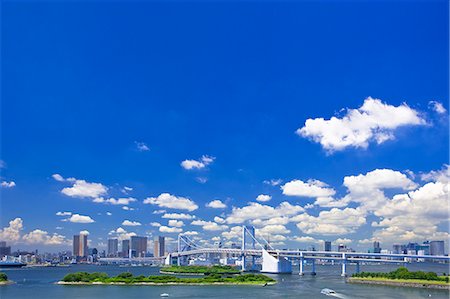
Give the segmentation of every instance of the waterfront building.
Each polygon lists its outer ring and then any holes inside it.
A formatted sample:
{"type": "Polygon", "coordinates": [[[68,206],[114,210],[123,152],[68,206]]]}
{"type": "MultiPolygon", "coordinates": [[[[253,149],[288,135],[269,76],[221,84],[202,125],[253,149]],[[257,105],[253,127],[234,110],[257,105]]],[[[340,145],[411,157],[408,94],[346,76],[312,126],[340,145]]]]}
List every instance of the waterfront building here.
{"type": "Polygon", "coordinates": [[[88,253],[88,248],[87,244],[88,244],[87,234],[81,234],[79,235],[74,235],[73,238],[73,255],[76,257],[86,257],[88,253]]]}
{"type": "Polygon", "coordinates": [[[378,241],[374,241],[373,244],[373,252],[376,253],[380,253],[381,251],[380,242],[378,241]]]}
{"type": "Polygon", "coordinates": [[[338,247],[338,252],[347,252],[347,246],[343,244],[339,244],[338,247]]]}
{"type": "Polygon", "coordinates": [[[118,253],[118,239],[108,239],[108,256],[111,257],[117,257],[118,253]]]}
{"type": "Polygon", "coordinates": [[[126,257],[124,258],[131,257],[129,256],[130,246],[130,240],[122,240],[122,257],[126,257]]]}
{"type": "Polygon", "coordinates": [[[4,256],[8,256],[11,255],[11,247],[6,245],[8,244],[4,241],[0,241],[0,258],[4,256]]]}
{"type": "Polygon", "coordinates": [[[147,250],[147,237],[133,236],[131,238],[131,245],[130,250],[131,248],[131,253],[132,257],[145,257],[147,250]]]}
{"type": "Polygon", "coordinates": [[[157,236],[154,240],[154,257],[163,257],[165,254],[165,238],[161,236],[157,236]]]}
{"type": "Polygon", "coordinates": [[[332,251],[331,248],[332,250],[332,245],[331,241],[324,241],[324,251],[332,251]]]}
{"type": "Polygon", "coordinates": [[[430,255],[436,255],[443,256],[445,253],[445,248],[444,241],[431,241],[430,244],[430,255]]]}

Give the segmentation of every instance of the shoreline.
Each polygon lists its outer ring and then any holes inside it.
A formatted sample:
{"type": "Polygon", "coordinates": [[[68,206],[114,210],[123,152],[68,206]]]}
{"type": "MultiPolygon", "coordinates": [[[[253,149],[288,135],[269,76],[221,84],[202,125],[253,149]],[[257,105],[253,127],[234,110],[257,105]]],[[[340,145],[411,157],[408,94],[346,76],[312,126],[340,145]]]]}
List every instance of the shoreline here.
{"type": "Polygon", "coordinates": [[[423,288],[434,289],[445,290],[450,291],[450,284],[440,284],[432,283],[425,281],[414,281],[414,280],[410,282],[402,280],[397,281],[393,279],[375,279],[365,278],[367,279],[359,278],[355,278],[351,277],[347,278],[346,282],[349,283],[363,284],[374,285],[389,286],[402,287],[423,288]]]}
{"type": "Polygon", "coordinates": [[[2,281],[0,282],[0,286],[9,285],[13,284],[16,282],[9,280],[5,281],[2,281]]]}
{"type": "Polygon", "coordinates": [[[131,286],[154,286],[171,285],[175,286],[176,285],[184,285],[182,286],[191,285],[195,286],[226,285],[231,285],[254,286],[273,285],[277,282],[247,283],[240,283],[224,282],[202,283],[193,283],[171,282],[164,283],[146,282],[127,283],[119,282],[112,282],[108,283],[100,282],[69,282],[59,281],[54,284],[61,285],[103,285],[108,286],[108,285],[131,286]]]}
{"type": "Polygon", "coordinates": [[[203,276],[206,274],[202,273],[193,273],[191,272],[187,273],[173,272],[161,271],[161,269],[159,273],[161,274],[178,275],[186,275],[199,276],[203,276]]]}

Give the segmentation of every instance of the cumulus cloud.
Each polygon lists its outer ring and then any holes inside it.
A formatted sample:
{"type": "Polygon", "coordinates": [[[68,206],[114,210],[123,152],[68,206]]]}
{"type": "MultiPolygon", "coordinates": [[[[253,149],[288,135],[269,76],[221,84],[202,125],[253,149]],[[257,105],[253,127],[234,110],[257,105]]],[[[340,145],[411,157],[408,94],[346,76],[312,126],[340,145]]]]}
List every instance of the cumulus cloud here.
{"type": "Polygon", "coordinates": [[[34,244],[55,245],[63,245],[61,244],[69,245],[70,241],[65,238],[65,236],[58,234],[55,233],[51,235],[46,231],[38,229],[36,229],[22,236],[23,241],[28,244],[34,244]]]}
{"type": "Polygon", "coordinates": [[[159,229],[160,232],[167,233],[181,233],[183,230],[181,228],[173,227],[164,226],[160,226],[159,229]]]}
{"type": "Polygon", "coordinates": [[[194,236],[198,235],[198,232],[197,231],[187,231],[182,234],[184,235],[190,236],[194,236]]]}
{"type": "Polygon", "coordinates": [[[178,220],[172,219],[168,221],[168,226],[175,227],[180,227],[184,226],[184,222],[180,220],[178,220]]]}
{"type": "Polygon", "coordinates": [[[127,226],[141,226],[141,223],[136,221],[124,220],[122,223],[122,225],[127,226]]]}
{"type": "Polygon", "coordinates": [[[121,227],[120,227],[115,230],[110,231],[109,234],[110,235],[117,237],[119,241],[126,240],[130,239],[132,236],[136,236],[136,233],[127,231],[121,227]]]}
{"type": "Polygon", "coordinates": [[[57,174],[54,174],[53,177],[55,180],[60,181],[69,182],[73,184],[72,187],[68,187],[61,189],[61,193],[71,197],[75,197],[86,198],[86,197],[93,198],[97,198],[101,196],[106,194],[108,189],[107,187],[99,183],[91,183],[84,180],[75,179],[71,178],[69,179],[65,179],[61,176],[57,174]]]}
{"type": "Polygon", "coordinates": [[[294,215],[305,210],[300,206],[292,205],[287,202],[283,202],[275,208],[271,206],[267,205],[263,205],[258,203],[252,202],[247,206],[240,208],[233,207],[231,214],[226,218],[227,223],[231,224],[235,224],[244,223],[245,221],[258,219],[263,220],[275,217],[290,216],[294,215]]]}
{"type": "Polygon", "coordinates": [[[193,218],[195,218],[196,217],[188,214],[182,213],[165,213],[162,217],[162,218],[169,219],[184,219],[189,220],[193,218]]]}
{"type": "Polygon", "coordinates": [[[309,197],[313,198],[316,197],[329,197],[335,195],[335,190],[331,188],[326,184],[318,180],[309,180],[306,182],[299,180],[293,180],[281,186],[283,194],[288,196],[309,197]]]}
{"type": "Polygon", "coordinates": [[[207,207],[218,209],[222,209],[227,207],[226,204],[225,204],[220,200],[214,200],[206,204],[206,208],[207,207]]]}
{"type": "Polygon", "coordinates": [[[347,208],[343,209],[333,208],[328,211],[321,211],[317,217],[312,216],[306,213],[295,216],[291,218],[291,221],[297,222],[296,226],[302,231],[307,234],[333,235],[337,235],[353,233],[362,225],[366,223],[365,213],[357,208],[347,208]]]}
{"type": "Polygon", "coordinates": [[[64,211],[66,212],[57,212],[56,215],[59,216],[71,216],[72,214],[72,212],[64,211]]]}
{"type": "Polygon", "coordinates": [[[436,112],[440,114],[445,114],[447,111],[444,107],[442,103],[435,101],[430,101],[428,106],[436,112]]]}
{"type": "Polygon", "coordinates": [[[191,211],[198,209],[198,205],[195,204],[195,202],[187,198],[183,197],[178,197],[174,195],[172,195],[168,193],[163,193],[156,197],[150,197],[144,200],[143,204],[150,204],[157,205],[162,208],[181,209],[191,211]]]}
{"type": "Polygon", "coordinates": [[[9,226],[2,229],[0,229],[0,240],[5,241],[13,242],[17,242],[20,238],[20,234],[23,228],[23,222],[21,218],[15,218],[9,222],[9,226]]]}
{"type": "Polygon", "coordinates": [[[317,240],[314,238],[310,236],[300,236],[302,237],[297,236],[290,239],[290,240],[301,243],[318,243],[322,240],[317,240]]]}
{"type": "Polygon", "coordinates": [[[191,225],[200,226],[202,226],[203,230],[208,231],[219,231],[228,229],[228,226],[224,225],[220,225],[215,222],[209,221],[197,220],[195,220],[191,222],[191,225]]]}
{"type": "Polygon", "coordinates": [[[106,199],[102,198],[104,197],[94,198],[93,202],[98,203],[105,203],[115,205],[128,205],[132,202],[136,202],[138,200],[134,198],[133,197],[123,198],[117,198],[119,199],[112,198],[106,199]]]}
{"type": "Polygon", "coordinates": [[[13,181],[2,181],[0,184],[1,188],[11,188],[16,186],[16,183],[13,181]]]}
{"type": "Polygon", "coordinates": [[[186,160],[182,161],[180,165],[185,169],[188,170],[198,169],[202,169],[211,164],[215,159],[215,157],[203,155],[199,160],[186,160]]]}
{"type": "Polygon", "coordinates": [[[419,112],[411,108],[405,103],[398,106],[394,106],[381,102],[381,100],[368,97],[364,102],[362,106],[357,109],[348,109],[346,114],[341,118],[333,117],[327,121],[323,118],[307,119],[304,126],[296,131],[297,135],[310,139],[315,142],[320,143],[323,148],[330,153],[342,150],[348,147],[361,148],[367,148],[370,142],[375,142],[379,144],[395,138],[394,131],[398,128],[403,126],[420,125],[425,125],[426,121],[420,117],[419,112]]]}
{"type": "Polygon", "coordinates": [[[87,216],[78,214],[74,214],[69,218],[68,217],[67,221],[75,223],[91,223],[96,222],[89,216],[87,216]]]}
{"type": "Polygon", "coordinates": [[[158,222],[151,222],[150,225],[154,227],[159,227],[162,225],[158,222]]]}
{"type": "Polygon", "coordinates": [[[135,141],[135,143],[137,150],[142,152],[147,151],[151,150],[150,149],[144,142],[139,142],[135,141]]]}
{"type": "Polygon", "coordinates": [[[336,244],[343,244],[347,245],[352,243],[352,240],[347,238],[340,238],[336,239],[333,243],[336,244]]]}
{"type": "Polygon", "coordinates": [[[261,194],[257,196],[256,199],[257,201],[262,202],[267,202],[271,200],[272,198],[272,196],[263,194],[261,194]]]}

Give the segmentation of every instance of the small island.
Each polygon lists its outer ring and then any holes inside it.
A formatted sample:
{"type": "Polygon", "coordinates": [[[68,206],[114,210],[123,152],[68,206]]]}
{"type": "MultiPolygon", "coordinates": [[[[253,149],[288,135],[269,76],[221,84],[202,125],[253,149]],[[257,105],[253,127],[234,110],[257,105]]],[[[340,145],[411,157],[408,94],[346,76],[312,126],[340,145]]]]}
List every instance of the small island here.
{"type": "Polygon", "coordinates": [[[352,283],[356,283],[378,285],[383,285],[407,287],[442,289],[450,290],[449,275],[438,276],[435,272],[410,271],[405,267],[401,267],[396,270],[387,273],[369,272],[354,273],[351,277],[347,279],[347,282],[352,283]]]}
{"type": "Polygon", "coordinates": [[[163,267],[160,271],[160,273],[165,274],[178,274],[199,275],[222,274],[240,274],[239,270],[231,266],[223,266],[219,265],[209,266],[177,266],[173,265],[175,266],[171,266],[163,267]]]}
{"type": "Polygon", "coordinates": [[[145,275],[135,276],[131,273],[127,272],[122,273],[114,277],[109,277],[106,273],[96,272],[91,273],[85,272],[78,272],[68,274],[60,281],[56,284],[69,285],[267,285],[276,284],[275,280],[267,276],[260,274],[226,275],[216,274],[212,274],[199,278],[182,278],[174,276],[164,275],[143,276],[145,275]]]}
{"type": "Polygon", "coordinates": [[[5,285],[12,284],[13,282],[9,280],[8,279],[7,275],[4,273],[0,272],[0,285],[5,285]]]}

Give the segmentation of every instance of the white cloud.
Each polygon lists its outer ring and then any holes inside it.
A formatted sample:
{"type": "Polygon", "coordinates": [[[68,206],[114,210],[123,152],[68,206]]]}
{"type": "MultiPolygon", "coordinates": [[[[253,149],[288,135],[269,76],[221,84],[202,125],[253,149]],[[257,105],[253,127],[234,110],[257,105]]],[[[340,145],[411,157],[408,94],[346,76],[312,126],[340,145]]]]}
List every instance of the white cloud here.
{"type": "Polygon", "coordinates": [[[184,226],[184,222],[180,220],[176,220],[172,219],[168,221],[168,226],[175,227],[180,227],[184,226]]]}
{"type": "Polygon", "coordinates": [[[180,165],[185,169],[187,170],[198,169],[202,169],[209,165],[210,164],[215,160],[215,157],[208,156],[204,155],[198,160],[186,160],[182,161],[180,165]]]}
{"type": "Polygon", "coordinates": [[[62,189],[61,193],[71,197],[79,197],[83,198],[84,197],[97,198],[101,196],[106,194],[108,189],[107,187],[99,183],[90,183],[83,180],[77,180],[79,179],[73,180],[69,179],[65,180],[63,181],[69,181],[73,183],[72,187],[67,187],[62,189]]]}
{"type": "Polygon", "coordinates": [[[222,209],[227,207],[226,204],[225,204],[220,200],[214,200],[206,204],[206,208],[207,207],[218,209],[222,209]]]}
{"type": "Polygon", "coordinates": [[[332,243],[337,244],[342,244],[347,245],[352,243],[352,240],[347,238],[339,238],[337,239],[332,243]]]}
{"type": "Polygon", "coordinates": [[[205,184],[208,180],[208,178],[206,177],[198,177],[197,176],[196,181],[202,184],[205,184]]]}
{"type": "Polygon", "coordinates": [[[221,224],[225,223],[225,219],[221,218],[221,217],[216,216],[215,215],[214,220],[216,223],[221,224]]]}
{"type": "Polygon", "coordinates": [[[185,219],[189,220],[193,218],[195,218],[196,217],[188,214],[180,213],[165,213],[162,217],[162,218],[169,219],[185,219]]]}
{"type": "Polygon", "coordinates": [[[141,226],[141,223],[136,221],[124,220],[122,223],[122,225],[127,226],[141,226]]]}
{"type": "Polygon", "coordinates": [[[128,205],[132,202],[136,202],[138,200],[132,197],[124,198],[119,198],[117,199],[113,198],[105,199],[101,197],[100,197],[93,199],[93,202],[98,203],[108,203],[114,205],[128,205]]]}
{"type": "Polygon", "coordinates": [[[300,237],[296,236],[296,237],[290,239],[290,240],[301,243],[318,243],[322,240],[317,240],[314,238],[310,236],[302,236],[300,237]]]}
{"type": "Polygon", "coordinates": [[[96,222],[89,216],[87,216],[78,214],[74,214],[69,218],[67,220],[74,223],[91,223],[96,222]]]}
{"type": "Polygon", "coordinates": [[[22,237],[23,241],[28,244],[34,244],[55,245],[60,245],[62,244],[69,245],[70,242],[63,236],[59,234],[54,233],[56,234],[51,235],[46,231],[41,230],[39,229],[35,229],[22,237]]]}
{"type": "Polygon", "coordinates": [[[162,225],[158,222],[151,222],[150,225],[154,227],[159,227],[162,225]]]}
{"type": "Polygon", "coordinates": [[[11,188],[16,186],[16,183],[13,181],[8,182],[6,181],[2,181],[0,184],[1,187],[4,188],[11,188]]]}
{"type": "Polygon", "coordinates": [[[306,182],[299,180],[293,180],[281,186],[283,194],[288,196],[311,197],[327,197],[332,196],[336,193],[334,189],[328,187],[328,185],[318,180],[309,180],[306,182]]]}
{"type": "Polygon", "coordinates": [[[9,226],[2,229],[0,229],[0,240],[5,241],[16,242],[20,239],[20,235],[21,231],[23,228],[23,222],[21,218],[15,218],[9,222],[9,226]]]}
{"type": "Polygon", "coordinates": [[[136,236],[136,233],[132,232],[128,232],[124,229],[121,227],[120,227],[115,230],[110,231],[109,234],[110,235],[115,235],[118,239],[120,241],[129,239],[133,236],[136,236]]]}
{"type": "Polygon", "coordinates": [[[132,211],[136,209],[126,206],[122,206],[122,209],[128,211],[132,211]]]}
{"type": "Polygon", "coordinates": [[[194,210],[198,209],[198,205],[197,205],[191,200],[187,198],[174,196],[168,193],[163,193],[156,197],[150,197],[144,200],[143,204],[149,204],[158,205],[159,207],[175,209],[182,209],[190,211],[194,211],[194,210]]]}
{"type": "Polygon", "coordinates": [[[264,180],[263,183],[269,185],[273,186],[277,186],[280,185],[283,181],[280,179],[271,179],[269,180],[264,180]]]}
{"type": "Polygon", "coordinates": [[[89,235],[90,233],[90,232],[86,230],[83,230],[78,233],[81,235],[89,235]]]}
{"type": "Polygon", "coordinates": [[[304,126],[296,131],[298,135],[312,140],[321,144],[324,149],[330,153],[344,149],[348,147],[361,148],[367,148],[369,143],[374,141],[379,144],[389,140],[394,139],[394,131],[399,127],[411,125],[426,125],[425,120],[421,118],[418,112],[404,103],[397,107],[383,103],[378,99],[368,97],[360,108],[356,109],[348,109],[346,114],[342,118],[332,117],[329,121],[323,118],[307,119],[304,126]]]}
{"type": "Polygon", "coordinates": [[[148,151],[151,149],[143,142],[139,142],[135,141],[136,146],[137,150],[142,152],[144,151],[148,151]]]}
{"type": "Polygon", "coordinates": [[[233,207],[232,212],[226,219],[227,223],[232,224],[244,223],[245,221],[258,219],[263,220],[275,217],[290,216],[294,215],[305,210],[300,206],[291,205],[290,203],[286,202],[282,202],[279,206],[275,208],[271,206],[259,204],[259,203],[252,202],[247,206],[240,208],[233,207]]]}
{"type": "Polygon", "coordinates": [[[291,218],[291,221],[297,222],[297,227],[302,231],[307,234],[334,235],[346,234],[355,232],[360,226],[366,223],[365,215],[361,210],[352,208],[339,209],[337,208],[333,208],[328,211],[321,211],[317,217],[312,216],[305,213],[291,218]]]}
{"type": "Polygon", "coordinates": [[[256,199],[257,201],[262,202],[267,202],[271,200],[272,198],[272,196],[263,194],[261,194],[257,196],[256,199]]]}
{"type": "Polygon", "coordinates": [[[106,215],[111,216],[113,214],[110,212],[106,212],[106,215]]]}
{"type": "Polygon", "coordinates": [[[66,212],[57,212],[56,215],[59,216],[71,216],[72,214],[72,212],[70,212],[64,211],[66,212]]]}
{"type": "Polygon", "coordinates": [[[54,174],[52,175],[53,179],[55,179],[57,181],[62,182],[66,181],[65,180],[60,174],[54,174]]]}
{"type": "Polygon", "coordinates": [[[224,225],[220,225],[215,222],[199,220],[195,220],[191,222],[191,225],[202,226],[203,230],[208,231],[219,231],[223,230],[228,229],[228,226],[224,225]]]}
{"type": "Polygon", "coordinates": [[[160,226],[159,229],[160,232],[167,233],[181,233],[183,230],[181,228],[173,227],[164,226],[160,226]]]}
{"type": "Polygon", "coordinates": [[[153,214],[162,214],[166,213],[166,210],[156,210],[151,213],[153,214]]]}
{"type": "Polygon", "coordinates": [[[233,239],[237,239],[241,238],[242,234],[242,227],[240,226],[233,226],[229,231],[225,231],[221,233],[221,236],[228,240],[233,239]]]}
{"type": "Polygon", "coordinates": [[[198,232],[196,231],[187,231],[183,233],[183,235],[192,236],[198,235],[198,232]]]}
{"type": "Polygon", "coordinates": [[[436,112],[440,114],[445,114],[447,111],[444,107],[442,103],[435,101],[430,101],[429,104],[430,107],[436,112]]]}

